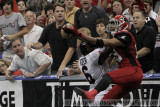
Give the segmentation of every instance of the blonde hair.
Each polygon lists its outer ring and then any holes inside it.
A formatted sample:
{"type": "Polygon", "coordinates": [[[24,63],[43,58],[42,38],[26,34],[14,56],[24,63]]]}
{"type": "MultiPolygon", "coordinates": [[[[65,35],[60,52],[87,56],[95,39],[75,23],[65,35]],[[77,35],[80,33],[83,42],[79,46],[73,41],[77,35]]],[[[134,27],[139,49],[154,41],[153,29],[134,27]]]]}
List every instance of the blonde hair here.
{"type": "Polygon", "coordinates": [[[49,16],[46,20],[46,27],[49,23],[49,19],[52,18],[53,18],[55,22],[55,17],[53,16],[49,16]]]}
{"type": "Polygon", "coordinates": [[[5,62],[3,63],[8,67],[12,64],[8,61],[1,59],[0,60],[1,62],[5,62]]]}
{"type": "Polygon", "coordinates": [[[77,30],[81,33],[82,33],[86,36],[91,36],[91,33],[89,29],[85,27],[83,27],[77,30]]]}

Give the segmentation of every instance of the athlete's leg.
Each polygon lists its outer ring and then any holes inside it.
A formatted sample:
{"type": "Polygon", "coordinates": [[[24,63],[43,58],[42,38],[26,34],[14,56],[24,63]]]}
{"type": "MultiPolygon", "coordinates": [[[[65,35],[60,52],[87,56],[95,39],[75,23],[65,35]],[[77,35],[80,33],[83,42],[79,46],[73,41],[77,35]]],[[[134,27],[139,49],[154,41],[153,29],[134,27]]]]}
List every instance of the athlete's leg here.
{"type": "MultiPolygon", "coordinates": [[[[140,85],[140,84],[143,79],[143,74],[142,70],[138,67],[128,67],[120,69],[110,72],[109,73],[104,75],[102,80],[100,81],[96,87],[96,88],[89,92],[90,91],[85,91],[79,88],[74,90],[77,91],[77,94],[80,93],[79,95],[81,95],[88,99],[90,99],[94,100],[95,96],[101,91],[102,91],[109,86],[110,83],[116,84],[120,84],[126,86],[128,85],[126,84],[136,83],[134,84],[140,85]]],[[[124,91],[120,91],[118,92],[122,92],[124,91]]],[[[134,88],[135,87],[131,88],[134,89],[134,88]]],[[[124,93],[121,94],[124,95],[124,93]]],[[[131,91],[130,89],[129,91],[131,91]]]]}

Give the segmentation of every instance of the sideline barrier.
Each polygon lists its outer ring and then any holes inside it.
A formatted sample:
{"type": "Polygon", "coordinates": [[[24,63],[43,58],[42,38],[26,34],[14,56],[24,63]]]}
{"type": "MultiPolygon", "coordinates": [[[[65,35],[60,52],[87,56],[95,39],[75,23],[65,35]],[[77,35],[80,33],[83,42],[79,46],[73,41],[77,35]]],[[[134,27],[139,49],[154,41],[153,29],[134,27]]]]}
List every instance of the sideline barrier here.
{"type": "MultiPolygon", "coordinates": [[[[10,81],[6,80],[4,76],[0,76],[0,107],[68,107],[87,107],[88,102],[82,101],[81,97],[76,94],[73,90],[74,87],[80,87],[84,89],[88,89],[89,84],[86,80],[84,76],[77,75],[65,76],[58,79],[56,75],[44,75],[42,76],[38,76],[34,78],[26,78],[23,76],[14,76],[15,81],[10,81]]],[[[144,78],[141,86],[137,88],[137,89],[131,92],[121,100],[123,100],[124,107],[160,107],[160,74],[144,74],[144,78]]],[[[105,102],[104,104],[103,102],[102,107],[106,106],[105,102]]]]}

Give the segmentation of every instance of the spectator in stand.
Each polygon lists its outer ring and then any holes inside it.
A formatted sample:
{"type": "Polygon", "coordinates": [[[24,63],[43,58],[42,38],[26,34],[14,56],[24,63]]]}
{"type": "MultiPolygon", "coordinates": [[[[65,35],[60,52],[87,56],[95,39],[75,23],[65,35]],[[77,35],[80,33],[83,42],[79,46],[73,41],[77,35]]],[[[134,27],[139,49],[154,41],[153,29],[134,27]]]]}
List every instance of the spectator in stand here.
{"type": "Polygon", "coordinates": [[[65,11],[64,6],[63,4],[56,3],[54,6],[54,10],[55,22],[45,27],[39,40],[35,43],[30,43],[28,44],[28,48],[40,49],[41,48],[48,42],[50,46],[53,59],[54,60],[52,66],[52,74],[56,74],[61,77],[62,71],[64,71],[66,67],[72,67],[72,64],[77,58],[75,51],[76,45],[76,38],[72,37],[68,39],[66,39],[62,38],[60,31],[62,26],[67,23],[64,18],[65,11]]]}
{"type": "Polygon", "coordinates": [[[86,28],[90,29],[92,37],[93,36],[94,37],[98,37],[98,35],[96,31],[96,23],[95,25],[96,20],[100,18],[105,18],[108,22],[109,18],[108,15],[107,15],[103,9],[103,8],[96,6],[94,6],[91,4],[92,0],[80,0],[81,4],[82,4],[82,8],[81,8],[78,10],[77,11],[75,14],[75,19],[74,23],[77,28],[79,29],[83,27],[88,27],[86,28]]]}
{"type": "Polygon", "coordinates": [[[153,70],[153,52],[156,38],[157,34],[156,33],[152,28],[145,24],[145,12],[143,11],[138,10],[133,13],[133,25],[136,31],[136,35],[135,38],[137,47],[137,51],[138,61],[139,59],[141,66],[142,64],[142,69],[144,73],[154,73],[153,70]]]}
{"type": "MultiPolygon", "coordinates": [[[[48,22],[46,22],[49,16],[50,17],[54,17],[53,11],[53,4],[49,4],[45,7],[44,11],[44,15],[42,12],[41,15],[46,17],[43,18],[43,23],[44,23],[46,27],[47,23],[48,22]]],[[[56,18],[54,18],[54,19],[55,19],[56,18]]]]}
{"type": "MultiPolygon", "coordinates": [[[[1,59],[0,60],[0,75],[5,75],[5,72],[10,65],[11,63],[5,60],[1,59]]],[[[22,71],[20,70],[18,70],[14,72],[13,71],[12,75],[23,75],[22,71]]]]}
{"type": "Polygon", "coordinates": [[[158,26],[158,31],[159,33],[157,34],[155,47],[154,51],[154,55],[153,58],[154,56],[153,60],[154,58],[153,63],[153,68],[156,73],[160,73],[160,18],[160,14],[159,14],[156,19],[155,19],[158,26]]]}
{"type": "Polygon", "coordinates": [[[15,71],[16,71],[21,68],[25,70],[26,72],[23,74],[27,77],[35,77],[36,75],[45,74],[50,74],[51,69],[50,68],[51,62],[52,64],[52,59],[50,58],[45,54],[38,50],[33,50],[35,49],[30,50],[24,47],[24,45],[21,40],[20,38],[15,38],[15,39],[11,41],[12,48],[13,50],[16,54],[14,57],[12,62],[8,69],[5,72],[6,78],[10,80],[12,80],[13,79],[11,75],[10,74],[15,71]]]}
{"type": "Polygon", "coordinates": [[[132,13],[132,4],[136,1],[134,0],[125,0],[125,3],[128,8],[125,10],[124,11],[122,14],[123,15],[127,18],[131,26],[133,18],[132,13]]]}
{"type": "Polygon", "coordinates": [[[19,0],[17,3],[18,7],[18,11],[24,16],[26,12],[27,8],[25,2],[23,0],[19,0]]]}
{"type": "Polygon", "coordinates": [[[145,10],[147,17],[150,17],[154,19],[155,20],[157,16],[157,13],[153,11],[153,4],[152,0],[142,0],[144,3],[146,7],[145,10]]]}
{"type": "MultiPolygon", "coordinates": [[[[145,10],[148,10],[145,8],[147,8],[144,3],[143,1],[139,2],[135,1],[132,5],[133,11],[134,12],[138,10],[140,10],[145,11],[146,17],[146,19],[145,20],[147,25],[152,27],[154,29],[157,34],[158,32],[158,28],[154,19],[149,16],[148,15],[145,10]]],[[[134,29],[133,26],[132,27],[131,25],[132,29],[134,29]]],[[[133,34],[134,36],[134,33],[133,34]]]]}
{"type": "Polygon", "coordinates": [[[55,17],[53,16],[49,16],[46,21],[46,26],[49,24],[53,23],[55,21],[55,17]]]}
{"type": "Polygon", "coordinates": [[[73,24],[74,24],[74,17],[76,12],[79,8],[75,6],[75,0],[64,0],[65,8],[65,20],[73,24]]]}
{"type": "Polygon", "coordinates": [[[40,37],[43,30],[43,28],[39,26],[38,26],[35,24],[36,20],[36,15],[31,11],[27,11],[25,15],[25,21],[27,26],[28,32],[28,33],[24,35],[24,43],[26,47],[28,43],[33,42],[37,42],[40,37]]]}
{"type": "Polygon", "coordinates": [[[15,55],[11,48],[11,46],[9,42],[10,41],[17,37],[21,37],[21,39],[23,39],[23,35],[27,33],[28,32],[24,18],[20,13],[16,13],[12,12],[13,7],[13,3],[12,0],[2,0],[1,3],[1,9],[2,7],[4,11],[4,15],[0,16],[0,38],[3,39],[3,43],[4,51],[2,57],[3,59],[8,61],[11,62],[13,58],[14,54],[15,55]]]}
{"type": "MultiPolygon", "coordinates": [[[[13,8],[12,11],[14,12],[18,12],[18,9],[16,0],[12,0],[13,4],[13,8]]],[[[4,12],[1,6],[0,11],[0,16],[4,14],[4,12]]],[[[0,0],[0,5],[1,3],[1,1],[4,1],[2,0],[0,0]]]]}
{"type": "Polygon", "coordinates": [[[98,6],[102,7],[109,16],[111,16],[112,12],[112,7],[111,6],[112,0],[98,0],[98,2],[97,6],[98,6]]]}
{"type": "Polygon", "coordinates": [[[49,4],[47,5],[46,6],[44,10],[45,10],[45,13],[46,17],[53,16],[53,4],[49,4]]]}
{"type": "Polygon", "coordinates": [[[158,14],[160,13],[160,0],[157,0],[155,6],[156,7],[152,6],[154,7],[154,11],[158,14]]]}
{"type": "Polygon", "coordinates": [[[36,19],[36,25],[37,25],[43,28],[45,27],[45,23],[46,17],[45,15],[38,15],[36,19]]]}
{"type": "Polygon", "coordinates": [[[121,1],[123,0],[114,0],[114,2],[113,0],[111,4],[112,8],[112,14],[113,12],[112,16],[109,17],[111,18],[117,15],[121,15],[125,9],[125,6],[123,2],[121,1]]]}
{"type": "Polygon", "coordinates": [[[26,4],[28,9],[32,11],[36,14],[40,14],[43,9],[44,9],[47,4],[47,1],[45,0],[27,0],[26,4]]]}

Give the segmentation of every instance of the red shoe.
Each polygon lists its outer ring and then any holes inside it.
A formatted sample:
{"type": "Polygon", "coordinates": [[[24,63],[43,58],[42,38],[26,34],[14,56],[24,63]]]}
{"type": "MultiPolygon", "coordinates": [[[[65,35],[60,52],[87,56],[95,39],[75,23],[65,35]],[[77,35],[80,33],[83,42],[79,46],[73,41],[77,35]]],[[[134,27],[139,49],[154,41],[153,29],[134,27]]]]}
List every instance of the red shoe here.
{"type": "Polygon", "coordinates": [[[80,88],[76,87],[75,86],[74,90],[76,93],[84,98],[89,99],[94,101],[95,97],[98,93],[96,89],[93,89],[93,90],[89,92],[90,91],[86,91],[80,88]]]}

